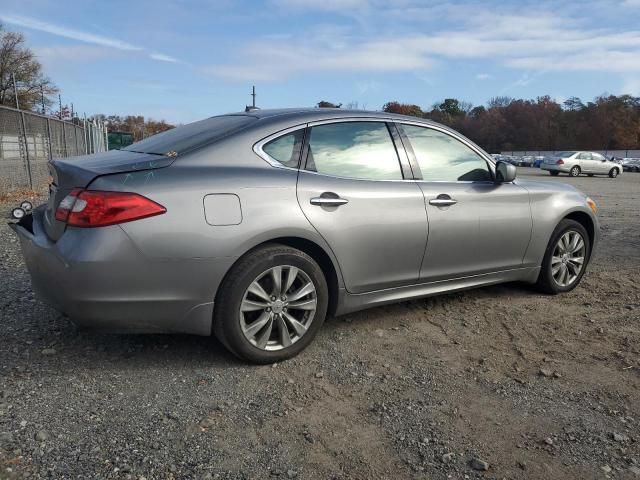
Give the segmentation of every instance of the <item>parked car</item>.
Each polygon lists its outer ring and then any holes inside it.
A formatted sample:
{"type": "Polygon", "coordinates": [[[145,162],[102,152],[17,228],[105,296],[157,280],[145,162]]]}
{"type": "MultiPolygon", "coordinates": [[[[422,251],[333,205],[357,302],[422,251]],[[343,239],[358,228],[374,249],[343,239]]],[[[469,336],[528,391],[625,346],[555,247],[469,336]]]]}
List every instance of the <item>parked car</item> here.
{"type": "Polygon", "coordinates": [[[544,162],[545,158],[545,156],[536,156],[535,155],[533,164],[532,166],[536,168],[540,168],[541,164],[544,162]]]}
{"type": "Polygon", "coordinates": [[[620,163],[623,169],[623,171],[634,172],[640,172],[640,158],[623,158],[620,163]]]}
{"type": "Polygon", "coordinates": [[[451,129],[429,121],[394,114],[327,109],[265,110],[218,116],[166,131],[118,151],[52,161],[49,200],[12,225],[19,238],[35,292],[81,326],[127,332],[179,332],[203,335],[215,334],[232,353],[257,364],[279,361],[296,355],[312,341],[327,315],[340,315],[369,307],[503,282],[526,281],[551,294],[570,291],[581,282],[599,234],[595,203],[572,186],[516,178],[516,168],[504,162],[496,162],[478,146],[451,129]]]}
{"type": "Polygon", "coordinates": [[[584,173],[589,176],[600,175],[607,175],[613,179],[623,172],[620,165],[609,160],[599,153],[582,151],[563,151],[555,154],[546,158],[542,164],[541,169],[549,171],[551,175],[556,176],[560,173],[566,173],[574,177],[584,173]]]}

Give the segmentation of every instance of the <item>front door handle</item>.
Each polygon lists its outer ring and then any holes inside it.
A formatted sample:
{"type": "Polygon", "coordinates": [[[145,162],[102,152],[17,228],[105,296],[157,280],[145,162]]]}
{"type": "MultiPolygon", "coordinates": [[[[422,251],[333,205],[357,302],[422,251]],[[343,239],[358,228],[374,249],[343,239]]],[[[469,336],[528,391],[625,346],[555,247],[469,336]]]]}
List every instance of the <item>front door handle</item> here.
{"type": "Polygon", "coordinates": [[[449,206],[454,205],[458,202],[457,201],[446,194],[440,194],[434,199],[429,200],[429,204],[434,206],[441,207],[445,207],[449,206]]]}
{"type": "MultiPolygon", "coordinates": [[[[323,206],[338,206],[343,205],[348,203],[348,200],[340,197],[336,195],[337,196],[323,196],[311,198],[310,202],[312,205],[323,206]]],[[[326,194],[321,194],[324,195],[326,194]]]]}

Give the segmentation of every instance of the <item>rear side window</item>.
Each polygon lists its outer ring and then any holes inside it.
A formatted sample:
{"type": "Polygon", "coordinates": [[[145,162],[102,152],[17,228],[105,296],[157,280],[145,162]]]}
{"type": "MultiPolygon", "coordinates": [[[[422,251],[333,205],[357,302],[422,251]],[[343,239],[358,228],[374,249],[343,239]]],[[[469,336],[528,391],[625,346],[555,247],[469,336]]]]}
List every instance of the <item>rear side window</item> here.
{"type": "Polygon", "coordinates": [[[258,119],[254,117],[243,115],[224,115],[210,118],[174,128],[130,145],[121,150],[166,155],[173,151],[178,155],[210,144],[226,136],[243,129],[258,119]]]}
{"type": "Polygon", "coordinates": [[[572,156],[577,152],[573,151],[563,151],[555,154],[554,156],[562,158],[568,158],[572,156]]]}
{"type": "Polygon", "coordinates": [[[297,168],[299,160],[304,130],[301,129],[277,138],[269,142],[262,146],[263,153],[265,153],[282,165],[292,168],[297,168]]]}
{"type": "Polygon", "coordinates": [[[345,122],[321,125],[312,127],[309,142],[309,150],[306,169],[328,175],[368,180],[396,180],[403,179],[396,150],[386,124],[382,122],[345,122]]]}
{"type": "Polygon", "coordinates": [[[581,160],[591,160],[592,156],[591,157],[591,153],[583,152],[584,153],[580,153],[577,158],[581,160]]]}
{"type": "Polygon", "coordinates": [[[492,177],[486,161],[471,148],[452,136],[434,129],[409,125],[403,125],[402,127],[415,153],[424,181],[443,181],[447,182],[466,181],[491,181],[492,177]]]}

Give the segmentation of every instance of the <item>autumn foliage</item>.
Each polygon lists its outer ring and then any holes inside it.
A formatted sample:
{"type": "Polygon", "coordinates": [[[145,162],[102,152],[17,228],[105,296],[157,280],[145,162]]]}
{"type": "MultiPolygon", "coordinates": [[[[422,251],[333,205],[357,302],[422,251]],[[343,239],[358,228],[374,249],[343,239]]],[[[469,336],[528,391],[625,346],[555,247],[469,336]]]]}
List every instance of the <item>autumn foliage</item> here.
{"type": "Polygon", "coordinates": [[[534,100],[516,99],[505,97],[493,97],[486,106],[476,106],[454,99],[447,99],[433,106],[430,111],[424,112],[416,105],[389,102],[383,106],[383,111],[428,118],[449,126],[459,131],[489,151],[494,152],[516,150],[560,150],[564,149],[607,150],[640,148],[640,98],[627,95],[602,95],[584,104],[579,98],[573,97],[560,104],[547,95],[534,100]]]}

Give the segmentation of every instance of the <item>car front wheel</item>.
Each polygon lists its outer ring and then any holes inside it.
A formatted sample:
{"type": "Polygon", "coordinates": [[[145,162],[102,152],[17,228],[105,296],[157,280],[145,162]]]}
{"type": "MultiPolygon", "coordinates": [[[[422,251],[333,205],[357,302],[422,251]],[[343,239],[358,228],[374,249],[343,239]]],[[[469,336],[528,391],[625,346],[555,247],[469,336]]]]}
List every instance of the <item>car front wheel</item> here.
{"type": "Polygon", "coordinates": [[[216,298],[214,317],[214,334],[233,353],[242,359],[261,364],[277,362],[293,357],[305,348],[314,338],[325,319],[328,303],[328,288],[322,270],[310,256],[294,248],[275,244],[262,247],[251,252],[237,262],[226,276],[216,298]]]}
{"type": "Polygon", "coordinates": [[[610,178],[616,178],[618,176],[619,172],[617,168],[612,168],[610,172],[609,173],[610,178]]]}
{"type": "Polygon", "coordinates": [[[573,220],[565,219],[558,224],[551,237],[545,253],[537,283],[538,287],[545,293],[554,294],[571,291],[578,285],[585,272],[590,255],[590,240],[587,232],[583,225],[573,220]]]}

